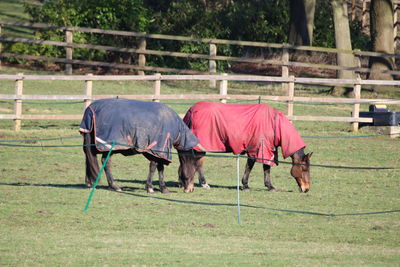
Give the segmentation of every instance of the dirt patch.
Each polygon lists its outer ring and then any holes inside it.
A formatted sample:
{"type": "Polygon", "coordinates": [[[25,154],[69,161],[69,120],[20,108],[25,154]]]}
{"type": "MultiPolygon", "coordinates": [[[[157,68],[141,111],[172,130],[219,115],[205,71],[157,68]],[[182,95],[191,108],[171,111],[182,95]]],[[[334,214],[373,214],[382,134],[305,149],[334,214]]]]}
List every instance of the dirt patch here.
{"type": "Polygon", "coordinates": [[[34,108],[30,108],[26,109],[26,112],[33,113],[54,113],[54,111],[47,109],[43,110],[39,110],[34,108]]]}
{"type": "Polygon", "coordinates": [[[214,228],[217,226],[215,225],[210,223],[200,224],[196,223],[198,222],[192,222],[191,225],[194,226],[198,227],[199,226],[207,228],[214,228]]]}
{"type": "Polygon", "coordinates": [[[215,225],[210,223],[205,223],[207,224],[203,224],[202,226],[208,228],[215,228],[216,226],[215,225]]]}
{"type": "Polygon", "coordinates": [[[13,112],[13,110],[12,109],[4,108],[0,108],[0,112],[9,113],[13,112]]]}

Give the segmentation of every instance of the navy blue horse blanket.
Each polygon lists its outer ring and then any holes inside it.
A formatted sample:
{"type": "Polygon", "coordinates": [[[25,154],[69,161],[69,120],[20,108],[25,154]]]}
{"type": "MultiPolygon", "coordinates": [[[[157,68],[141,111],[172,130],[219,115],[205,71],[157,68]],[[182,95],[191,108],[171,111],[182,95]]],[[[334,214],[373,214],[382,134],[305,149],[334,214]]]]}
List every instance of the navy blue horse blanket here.
{"type": "Polygon", "coordinates": [[[172,146],[179,150],[190,150],[199,143],[197,139],[175,111],[164,104],[155,102],[149,102],[121,99],[104,99],[93,102],[85,111],[80,127],[80,133],[89,133],[94,131],[95,141],[96,148],[100,151],[109,151],[114,141],[116,143],[112,151],[123,150],[131,150],[141,153],[145,152],[154,155],[154,156],[171,162],[172,158],[171,150],[172,146]]]}

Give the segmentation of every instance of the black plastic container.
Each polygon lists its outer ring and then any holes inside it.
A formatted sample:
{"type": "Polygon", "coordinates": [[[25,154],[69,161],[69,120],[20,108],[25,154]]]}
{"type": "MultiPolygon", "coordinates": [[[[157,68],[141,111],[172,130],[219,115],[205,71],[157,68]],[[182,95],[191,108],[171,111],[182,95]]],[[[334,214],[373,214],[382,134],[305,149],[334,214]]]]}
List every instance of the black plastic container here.
{"type": "Polygon", "coordinates": [[[391,112],[389,109],[385,108],[381,108],[374,105],[370,105],[369,107],[369,111],[367,112],[360,112],[359,116],[362,117],[368,117],[373,118],[373,122],[371,123],[359,123],[359,127],[368,126],[399,126],[400,124],[400,112],[391,112]]]}

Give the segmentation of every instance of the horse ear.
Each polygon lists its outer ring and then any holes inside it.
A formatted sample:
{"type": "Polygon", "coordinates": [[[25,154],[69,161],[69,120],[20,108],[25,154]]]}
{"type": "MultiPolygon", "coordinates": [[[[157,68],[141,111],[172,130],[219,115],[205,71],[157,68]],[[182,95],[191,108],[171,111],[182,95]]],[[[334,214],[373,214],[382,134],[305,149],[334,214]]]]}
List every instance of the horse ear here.
{"type": "Polygon", "coordinates": [[[312,151],[311,153],[309,153],[305,156],[309,157],[307,158],[310,159],[313,153],[312,151]]]}

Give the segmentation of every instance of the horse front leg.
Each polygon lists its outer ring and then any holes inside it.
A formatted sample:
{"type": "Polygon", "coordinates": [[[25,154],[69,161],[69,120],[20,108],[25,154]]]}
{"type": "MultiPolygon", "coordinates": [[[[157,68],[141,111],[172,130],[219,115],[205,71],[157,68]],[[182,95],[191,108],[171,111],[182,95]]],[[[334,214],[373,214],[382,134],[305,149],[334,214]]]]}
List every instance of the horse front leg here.
{"type": "Polygon", "coordinates": [[[266,164],[263,164],[264,176],[264,183],[268,190],[268,191],[272,191],[275,192],[276,190],[272,184],[271,181],[270,170],[271,166],[266,164]]]}
{"type": "Polygon", "coordinates": [[[198,176],[199,182],[202,187],[203,188],[209,190],[210,188],[210,187],[207,183],[202,169],[205,159],[205,157],[200,157],[196,162],[196,171],[198,172],[198,176]]]}
{"type": "Polygon", "coordinates": [[[242,180],[242,185],[243,185],[242,189],[245,190],[250,190],[249,185],[248,187],[249,176],[253,167],[255,163],[255,160],[250,158],[248,158],[246,163],[245,170],[242,180]]]}
{"type": "MultiPolygon", "coordinates": [[[[111,154],[104,168],[106,175],[109,187],[118,192],[122,192],[121,188],[117,185],[113,176],[111,172],[111,154]]],[[[102,162],[103,166],[108,153],[103,153],[102,156],[102,162]]]]}
{"type": "Polygon", "coordinates": [[[149,169],[149,173],[147,179],[145,188],[148,194],[149,193],[154,193],[154,191],[152,181],[155,171],[157,167],[157,162],[150,160],[149,169]]]}
{"type": "Polygon", "coordinates": [[[157,168],[159,177],[159,181],[160,191],[165,194],[169,193],[169,191],[165,183],[164,178],[164,163],[163,165],[160,161],[158,164],[157,162],[157,168]]]}

